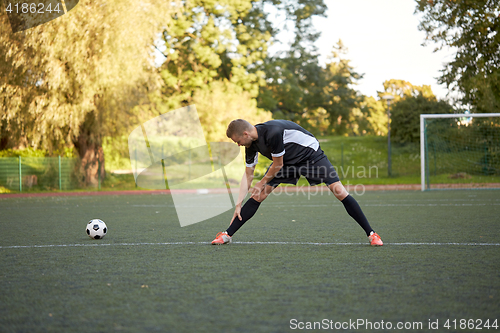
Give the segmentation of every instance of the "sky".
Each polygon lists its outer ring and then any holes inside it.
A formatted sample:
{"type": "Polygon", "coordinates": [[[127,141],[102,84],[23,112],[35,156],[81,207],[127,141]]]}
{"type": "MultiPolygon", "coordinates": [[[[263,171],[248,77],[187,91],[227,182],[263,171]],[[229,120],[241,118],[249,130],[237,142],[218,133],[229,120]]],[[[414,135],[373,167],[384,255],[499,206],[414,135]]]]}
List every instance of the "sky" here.
{"type": "Polygon", "coordinates": [[[437,52],[432,52],[438,44],[430,43],[426,46],[421,46],[425,39],[425,33],[418,30],[421,14],[414,15],[416,4],[415,0],[324,0],[328,7],[327,18],[315,18],[313,22],[316,29],[321,32],[321,36],[316,44],[321,55],[320,59],[323,64],[340,38],[349,51],[345,57],[350,60],[356,71],[364,76],[354,88],[367,96],[377,96],[377,91],[383,91],[383,81],[391,79],[399,79],[407,81],[414,85],[431,85],[432,90],[438,98],[445,98],[448,91],[445,86],[438,85],[436,78],[440,76],[439,70],[445,68],[443,64],[450,61],[453,54],[452,50],[447,48],[437,52]]]}

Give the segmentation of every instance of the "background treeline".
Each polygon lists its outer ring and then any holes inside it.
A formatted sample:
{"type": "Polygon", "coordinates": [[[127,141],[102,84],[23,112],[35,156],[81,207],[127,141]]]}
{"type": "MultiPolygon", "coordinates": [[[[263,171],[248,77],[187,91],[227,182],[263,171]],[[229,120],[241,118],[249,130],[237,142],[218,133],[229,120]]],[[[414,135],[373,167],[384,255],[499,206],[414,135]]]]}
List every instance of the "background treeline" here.
{"type": "MultiPolygon", "coordinates": [[[[379,97],[392,93],[396,98],[391,107],[394,140],[401,142],[412,142],[418,139],[418,114],[453,112],[452,106],[446,101],[438,101],[428,86],[416,86],[401,80],[387,80],[378,96],[364,96],[354,89],[363,76],[350,65],[346,46],[340,41],[332,47],[332,53],[326,64],[320,64],[315,44],[319,36],[312,23],[315,17],[324,16],[327,8],[324,0],[192,0],[188,1],[126,0],[91,1],[80,0],[78,6],[58,19],[23,32],[12,33],[7,15],[0,15],[0,150],[32,149],[44,151],[47,156],[72,155],[80,157],[82,182],[91,183],[96,181],[98,160],[104,165],[104,157],[115,159],[128,154],[126,144],[128,133],[143,121],[185,105],[196,104],[208,142],[226,140],[224,133],[227,123],[234,118],[245,118],[254,123],[274,118],[291,119],[318,135],[387,135],[387,104],[379,97]],[[280,33],[285,31],[291,37],[285,42],[281,41],[280,33]],[[271,45],[281,44],[274,53],[269,52],[271,45]]],[[[467,2],[417,1],[417,10],[425,14],[420,28],[426,31],[428,38],[446,45],[476,41],[477,50],[467,58],[468,49],[460,48],[456,60],[447,65],[441,81],[462,94],[462,104],[473,110],[493,112],[499,108],[498,73],[498,5],[491,1],[467,2]],[[451,26],[463,14],[469,18],[456,27],[454,36],[446,35],[445,27],[451,26]],[[475,33],[489,37],[481,44],[475,38],[475,33]],[[472,30],[459,30],[468,23],[472,30]],[[475,62],[477,66],[472,73],[471,64],[475,62]]]]}

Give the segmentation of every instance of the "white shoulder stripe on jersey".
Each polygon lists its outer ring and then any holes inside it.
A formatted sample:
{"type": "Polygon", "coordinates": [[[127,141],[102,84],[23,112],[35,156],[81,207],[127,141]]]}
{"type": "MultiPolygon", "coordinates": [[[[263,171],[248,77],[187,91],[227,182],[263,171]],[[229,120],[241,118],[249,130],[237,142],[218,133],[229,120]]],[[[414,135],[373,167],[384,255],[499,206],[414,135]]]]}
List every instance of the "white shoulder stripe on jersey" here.
{"type": "Polygon", "coordinates": [[[256,152],[255,155],[253,163],[250,164],[246,163],[246,166],[249,167],[253,167],[257,165],[258,163],[258,152],[256,152]]]}
{"type": "Polygon", "coordinates": [[[285,154],[285,150],[284,149],[281,153],[275,154],[272,153],[271,156],[274,157],[279,157],[284,155],[285,154]]]}
{"type": "Polygon", "coordinates": [[[283,136],[284,144],[291,143],[295,143],[301,145],[305,147],[309,147],[317,151],[319,147],[319,143],[317,139],[300,131],[291,129],[285,129],[284,132],[283,136]]]}

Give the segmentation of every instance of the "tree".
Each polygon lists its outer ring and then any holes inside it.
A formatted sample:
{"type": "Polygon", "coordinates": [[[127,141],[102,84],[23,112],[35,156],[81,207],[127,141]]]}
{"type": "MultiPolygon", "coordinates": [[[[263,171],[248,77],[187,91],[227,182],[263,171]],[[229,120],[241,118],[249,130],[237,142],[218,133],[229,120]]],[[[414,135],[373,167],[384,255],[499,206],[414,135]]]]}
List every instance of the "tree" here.
{"type": "Polygon", "coordinates": [[[416,12],[420,12],[424,14],[418,28],[426,33],[426,42],[431,41],[438,44],[437,51],[446,45],[456,50],[454,59],[445,65],[439,82],[447,85],[449,89],[460,91],[463,95],[462,102],[470,105],[479,112],[498,112],[500,104],[500,3],[495,0],[457,0],[453,1],[447,0],[417,0],[416,12]]]}
{"type": "Polygon", "coordinates": [[[356,134],[357,130],[359,126],[353,122],[355,120],[351,117],[353,111],[358,108],[361,99],[357,92],[353,88],[357,81],[362,78],[362,75],[358,74],[350,64],[351,61],[341,56],[347,54],[347,49],[340,39],[336,47],[333,48],[332,55],[329,62],[326,66],[326,79],[327,85],[325,91],[328,101],[328,105],[327,109],[330,116],[330,128],[337,134],[356,134]]]}
{"type": "Polygon", "coordinates": [[[161,69],[161,75],[165,84],[162,90],[164,101],[168,108],[178,108],[182,102],[191,103],[194,92],[203,88],[215,80],[226,80],[240,86],[254,97],[257,95],[259,85],[263,84],[263,71],[249,71],[267,56],[267,50],[272,34],[272,29],[261,8],[263,2],[248,0],[235,2],[229,0],[214,2],[197,0],[183,2],[174,9],[173,19],[166,24],[162,36],[165,46],[163,53],[165,59],[161,69]]]}
{"type": "Polygon", "coordinates": [[[430,114],[453,113],[453,108],[445,101],[439,101],[434,97],[426,97],[422,94],[415,96],[409,96],[395,103],[391,108],[391,140],[400,143],[418,143],[420,139],[420,114],[430,114]]]}
{"type": "Polygon", "coordinates": [[[380,98],[385,95],[391,95],[395,98],[393,102],[396,102],[402,99],[409,97],[416,97],[420,95],[426,98],[430,99],[435,98],[435,96],[431,89],[430,85],[426,85],[418,86],[414,85],[407,81],[395,79],[386,80],[383,84],[384,88],[384,92],[377,92],[380,98]]]}
{"type": "Polygon", "coordinates": [[[325,74],[319,65],[316,57],[306,54],[291,54],[281,57],[270,57],[266,62],[265,73],[266,71],[267,84],[261,88],[259,98],[258,96],[259,106],[272,111],[275,118],[283,118],[293,120],[299,122],[307,112],[316,109],[325,103],[318,99],[322,97],[322,90],[325,85],[324,78],[325,74]]]}
{"type": "Polygon", "coordinates": [[[347,51],[341,40],[333,49],[331,57],[325,67],[321,67],[318,62],[318,56],[307,52],[302,48],[303,53],[289,53],[286,57],[270,59],[266,70],[268,81],[267,86],[262,88],[259,98],[259,106],[270,109],[276,117],[294,120],[316,134],[357,134],[357,125],[353,124],[351,114],[361,100],[357,93],[352,87],[361,76],[354,71],[348,60],[342,57],[347,51]]]}
{"type": "Polygon", "coordinates": [[[200,89],[195,91],[193,97],[193,102],[196,106],[197,111],[203,128],[206,140],[210,142],[230,141],[226,136],[226,130],[228,125],[233,119],[242,118],[253,124],[260,123],[272,119],[272,114],[268,111],[257,108],[257,102],[250,94],[237,84],[226,81],[214,81],[205,89],[200,89]]]}
{"type": "Polygon", "coordinates": [[[367,134],[380,136],[381,135],[387,135],[388,130],[387,123],[388,119],[387,117],[386,106],[384,102],[380,100],[376,100],[373,96],[368,97],[364,96],[363,100],[359,103],[361,116],[357,119],[352,122],[359,124],[360,133],[357,133],[362,135],[367,134]]]}
{"type": "Polygon", "coordinates": [[[20,33],[12,33],[5,15],[0,17],[0,85],[1,149],[11,147],[29,147],[46,149],[52,152],[62,151],[64,147],[75,147],[81,159],[85,183],[96,182],[98,159],[100,159],[104,176],[104,158],[102,152],[102,138],[106,135],[116,135],[129,126],[132,114],[126,112],[136,105],[156,83],[151,58],[151,46],[160,21],[169,11],[168,6],[151,1],[136,2],[131,0],[118,0],[104,3],[82,1],[69,13],[50,22],[20,33]]]}
{"type": "MultiPolygon", "coordinates": [[[[234,85],[241,88],[243,108],[257,110],[250,99],[258,96],[259,108],[276,111],[276,104],[281,103],[280,109],[291,117],[302,112],[302,104],[314,101],[312,90],[320,91],[322,85],[314,83],[319,77],[316,72],[319,68],[316,55],[310,54],[314,48],[313,43],[319,35],[313,31],[311,18],[315,15],[323,15],[326,8],[322,0],[306,1],[290,0],[284,1],[273,0],[255,1],[255,0],[211,2],[201,1],[183,2],[163,32],[164,50],[165,61],[160,69],[165,85],[153,104],[158,113],[187,104],[196,102],[195,96],[206,96],[211,93],[213,88],[225,87],[231,91],[235,89],[234,85]],[[272,56],[268,55],[268,48],[276,39],[279,29],[269,20],[269,8],[282,13],[287,22],[292,22],[295,28],[293,41],[285,55],[272,56]],[[286,76],[287,80],[282,80],[279,76],[286,76]],[[290,112],[286,111],[288,107],[294,109],[290,112]],[[298,103],[302,98],[307,101],[298,103]],[[288,88],[294,89],[292,94],[288,88]]],[[[223,114],[211,116],[206,114],[201,118],[202,126],[207,119],[227,117],[223,114]]],[[[230,96],[220,95],[220,105],[231,104],[230,96]]],[[[214,112],[221,113],[224,108],[211,108],[214,112]]],[[[212,126],[217,127],[213,122],[206,122],[212,126]]],[[[225,132],[219,128],[219,134],[225,132]]]]}
{"type": "MultiPolygon", "coordinates": [[[[380,98],[386,95],[392,95],[394,98],[391,105],[391,139],[400,143],[418,142],[420,135],[420,114],[453,113],[453,107],[446,101],[438,101],[429,85],[424,85],[420,86],[414,85],[407,81],[395,79],[387,80],[383,83],[384,91],[378,93],[380,98]]],[[[378,101],[383,104],[386,114],[388,106],[387,102],[378,101]]],[[[387,126],[387,120],[384,125],[387,126]]]]}
{"type": "MultiPolygon", "coordinates": [[[[267,2],[273,4],[284,16],[283,29],[290,31],[289,25],[293,25],[293,38],[285,49],[267,57],[261,67],[266,75],[266,84],[260,88],[258,99],[258,106],[272,111],[275,118],[281,118],[293,120],[307,127],[309,123],[307,114],[314,114],[325,103],[317,99],[322,97],[322,90],[325,84],[323,71],[319,65],[317,49],[315,44],[320,34],[313,30],[312,22],[313,16],[325,16],[326,7],[322,0],[306,1],[287,0],[289,1],[271,0],[267,2]]],[[[278,40],[273,40],[277,43],[282,43],[278,40]]],[[[276,33],[280,31],[276,29],[276,33]]]]}

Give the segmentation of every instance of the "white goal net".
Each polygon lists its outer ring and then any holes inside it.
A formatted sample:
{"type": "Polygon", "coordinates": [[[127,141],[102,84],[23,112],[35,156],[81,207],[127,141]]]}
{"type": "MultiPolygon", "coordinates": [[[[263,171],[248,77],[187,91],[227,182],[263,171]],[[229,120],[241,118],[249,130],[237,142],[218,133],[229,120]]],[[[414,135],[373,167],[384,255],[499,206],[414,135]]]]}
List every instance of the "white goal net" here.
{"type": "Polygon", "coordinates": [[[500,188],[500,113],[485,113],[481,114],[420,114],[420,144],[421,166],[421,190],[464,188],[477,189],[485,189],[500,188]]]}

